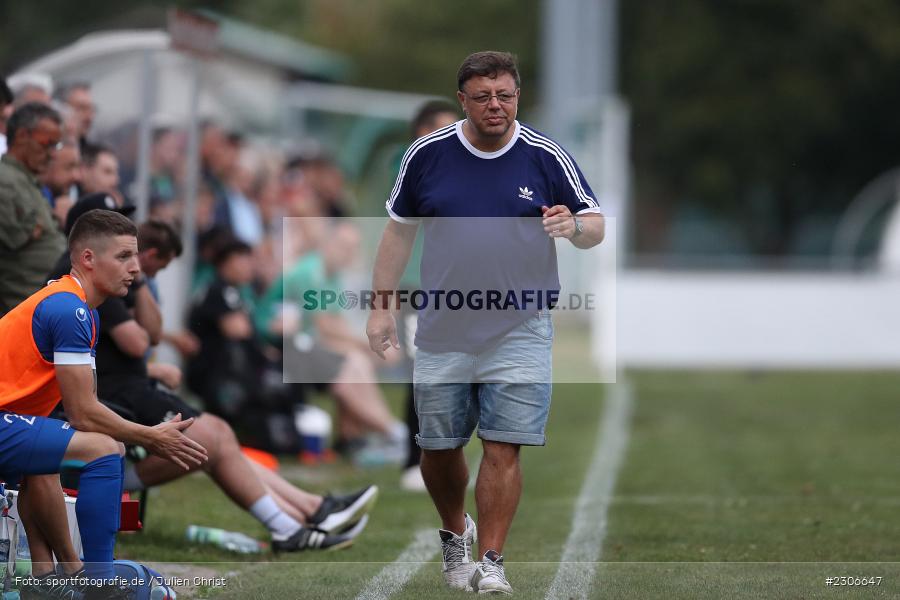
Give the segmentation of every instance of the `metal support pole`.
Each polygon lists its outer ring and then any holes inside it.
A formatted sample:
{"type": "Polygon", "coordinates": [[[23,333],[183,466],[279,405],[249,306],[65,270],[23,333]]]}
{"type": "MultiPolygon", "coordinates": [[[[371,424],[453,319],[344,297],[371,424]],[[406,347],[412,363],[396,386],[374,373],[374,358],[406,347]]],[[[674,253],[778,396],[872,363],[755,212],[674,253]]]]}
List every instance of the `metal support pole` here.
{"type": "Polygon", "coordinates": [[[196,212],[200,173],[199,138],[199,106],[203,64],[201,59],[191,58],[192,76],[191,101],[187,127],[187,152],[186,177],[184,193],[184,213],[182,217],[182,236],[184,251],[181,259],[185,265],[183,276],[183,281],[185,296],[189,296],[189,291],[192,287],[193,272],[196,259],[196,212]]]}
{"type": "Polygon", "coordinates": [[[139,122],[138,143],[137,171],[135,183],[136,221],[140,223],[146,220],[149,213],[149,179],[152,124],[152,116],[155,109],[156,91],[156,75],[154,57],[154,50],[145,50],[142,57],[141,78],[141,113],[139,122]]]}

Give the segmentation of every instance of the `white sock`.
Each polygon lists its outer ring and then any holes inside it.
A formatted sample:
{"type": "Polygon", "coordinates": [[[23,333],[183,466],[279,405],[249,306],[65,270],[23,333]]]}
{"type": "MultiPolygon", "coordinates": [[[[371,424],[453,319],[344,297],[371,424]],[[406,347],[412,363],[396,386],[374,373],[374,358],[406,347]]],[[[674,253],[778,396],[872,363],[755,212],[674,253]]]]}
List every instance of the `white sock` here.
{"type": "Polygon", "coordinates": [[[134,464],[130,464],[125,468],[124,481],[124,489],[127,491],[140,491],[146,488],[145,484],[140,479],[138,475],[134,464]]]}
{"type": "Polygon", "coordinates": [[[267,528],[271,533],[274,540],[282,541],[288,538],[302,528],[301,524],[299,523],[279,508],[277,504],[270,494],[266,494],[253,503],[248,511],[267,528]]]}
{"type": "Polygon", "coordinates": [[[409,429],[406,424],[400,421],[394,421],[391,426],[388,437],[391,441],[399,443],[404,441],[404,444],[409,436],[409,429]]]}

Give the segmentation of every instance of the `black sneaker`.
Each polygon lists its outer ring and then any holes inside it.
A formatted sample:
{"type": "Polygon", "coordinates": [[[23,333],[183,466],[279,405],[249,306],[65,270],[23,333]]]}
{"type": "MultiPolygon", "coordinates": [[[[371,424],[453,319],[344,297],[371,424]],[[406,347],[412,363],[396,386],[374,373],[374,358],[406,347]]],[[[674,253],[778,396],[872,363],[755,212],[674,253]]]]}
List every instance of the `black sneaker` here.
{"type": "Polygon", "coordinates": [[[23,587],[21,591],[23,600],[53,599],[68,600],[84,600],[84,595],[81,587],[78,583],[78,578],[83,577],[83,569],[68,577],[63,573],[53,572],[39,578],[32,578],[33,583],[23,587]]]}
{"type": "Polygon", "coordinates": [[[286,540],[272,540],[271,546],[273,551],[277,553],[284,552],[295,552],[307,550],[336,550],[349,547],[365,527],[368,521],[368,515],[364,515],[356,525],[342,533],[332,534],[313,528],[304,527],[286,540]]]}
{"type": "Polygon", "coordinates": [[[356,523],[366,514],[370,511],[378,496],[378,487],[373,484],[359,491],[346,495],[326,495],[319,509],[308,520],[309,525],[319,530],[329,533],[342,530],[356,523]]]}

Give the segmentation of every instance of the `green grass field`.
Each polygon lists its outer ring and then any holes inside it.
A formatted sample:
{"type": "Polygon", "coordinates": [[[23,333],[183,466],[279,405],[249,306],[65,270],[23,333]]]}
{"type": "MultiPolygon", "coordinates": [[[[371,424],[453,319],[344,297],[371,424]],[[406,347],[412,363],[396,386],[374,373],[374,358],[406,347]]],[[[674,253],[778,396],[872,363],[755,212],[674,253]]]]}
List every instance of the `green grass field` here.
{"type": "MultiPolygon", "coordinates": [[[[627,444],[612,496],[600,499],[609,506],[598,564],[575,566],[591,574],[586,592],[590,598],[900,598],[900,373],[824,373],[642,372],[629,374],[633,392],[627,444]],[[826,586],[826,577],[882,577],[880,585],[854,588],[826,586]]],[[[419,532],[438,527],[428,496],[401,492],[394,469],[360,471],[344,465],[312,469],[285,464],[289,479],[313,491],[348,490],[374,481],[383,490],[369,526],[352,549],[331,553],[311,553],[276,558],[269,554],[245,557],[183,541],[185,528],[191,523],[219,526],[266,538],[264,530],[229,502],[205,476],[193,476],[152,492],[145,533],[121,536],[117,551],[121,557],[186,565],[182,573],[225,574],[225,587],[195,587],[193,597],[223,599],[353,598],[375,589],[370,583],[411,544],[419,532]]],[[[556,385],[546,448],[523,449],[525,492],[506,548],[507,572],[518,598],[546,598],[573,524],[573,513],[596,445],[598,425],[604,413],[605,386],[556,385]]],[[[410,560],[425,563],[392,598],[461,598],[468,594],[443,589],[436,541],[410,560]]],[[[582,522],[579,528],[598,528],[598,523],[582,522]]],[[[477,444],[472,443],[471,457],[478,458],[477,444]]]]}

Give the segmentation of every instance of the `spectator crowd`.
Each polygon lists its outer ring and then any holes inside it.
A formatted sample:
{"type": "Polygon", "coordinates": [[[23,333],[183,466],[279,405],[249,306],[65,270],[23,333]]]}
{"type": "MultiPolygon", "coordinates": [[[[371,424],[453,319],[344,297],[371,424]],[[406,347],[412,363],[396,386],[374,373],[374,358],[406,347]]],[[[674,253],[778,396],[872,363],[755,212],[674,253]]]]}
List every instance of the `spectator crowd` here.
{"type": "MultiPolygon", "coordinates": [[[[251,459],[241,446],[325,461],[337,456],[361,466],[404,463],[417,450],[410,442],[411,426],[391,413],[378,383],[377,366],[363,334],[336,311],[304,312],[301,300],[306,289],[337,289],[360,251],[361,232],[346,219],[352,207],[340,167],[328,155],[290,156],[248,141],[243,135],[211,120],[199,124],[200,183],[192,203],[185,197],[186,131],[158,121],[151,134],[148,218],[136,226],[138,268],[124,297],[110,296],[99,306],[95,369],[97,399],[124,419],[150,427],[181,419],[192,422],[183,433],[206,449],[205,461],[189,468],[202,470],[237,504],[270,529],[273,550],[290,551],[346,547],[362,531],[379,490],[371,485],[347,495],[319,495],[303,490],[251,459]],[[185,243],[197,243],[191,288],[176,291],[191,299],[183,323],[164,323],[160,305],[167,300],[156,276],[183,253],[185,243]],[[301,426],[313,392],[333,400],[332,450],[311,454],[301,426]],[[166,342],[181,356],[181,366],[157,360],[155,348],[166,342]],[[191,206],[197,234],[182,240],[184,216],[191,206]]],[[[97,110],[89,82],[67,82],[56,85],[47,77],[35,74],[17,77],[12,86],[0,79],[0,319],[48,284],[73,272],[67,237],[80,220],[135,218],[132,165],[92,131],[97,110]]],[[[185,469],[161,457],[136,453],[122,476],[125,490],[141,490],[184,476],[185,469]]],[[[61,403],[52,417],[67,419],[61,403]]],[[[47,579],[45,597],[56,597],[47,579]]]]}
{"type": "MultiPolygon", "coordinates": [[[[305,287],[336,285],[359,251],[360,234],[353,225],[339,220],[352,210],[343,175],[336,162],[326,155],[286,156],[268,147],[248,142],[244,135],[211,120],[200,123],[200,183],[194,204],[185,199],[186,131],[160,120],[154,127],[151,141],[148,220],[140,226],[140,246],[155,247],[162,230],[170,239],[149,256],[142,252],[142,276],[116,315],[101,314],[101,340],[119,330],[110,346],[127,356],[145,358],[152,385],[189,393],[204,409],[235,427],[242,442],[276,452],[299,452],[304,448],[295,424],[311,391],[328,394],[335,402],[334,450],[359,464],[403,463],[407,454],[408,426],[391,415],[377,382],[376,365],[361,332],[354,332],[337,314],[304,314],[299,304],[305,287]],[[181,253],[180,231],[186,207],[194,205],[198,256],[192,286],[187,328],[155,318],[149,329],[140,317],[159,313],[160,293],[153,276],[181,253]],[[164,341],[179,351],[185,369],[155,362],[153,348],[164,341]]],[[[46,75],[18,75],[12,90],[5,83],[0,90],[0,186],[6,186],[0,212],[0,315],[8,311],[45,284],[50,276],[66,274],[65,237],[77,218],[91,208],[106,208],[134,218],[132,165],[124,165],[114,149],[92,134],[96,109],[90,84],[82,81],[56,84],[46,75]]],[[[112,389],[124,361],[113,360],[111,373],[99,348],[98,373],[102,400],[112,401],[119,393],[101,393],[112,389]]]]}

